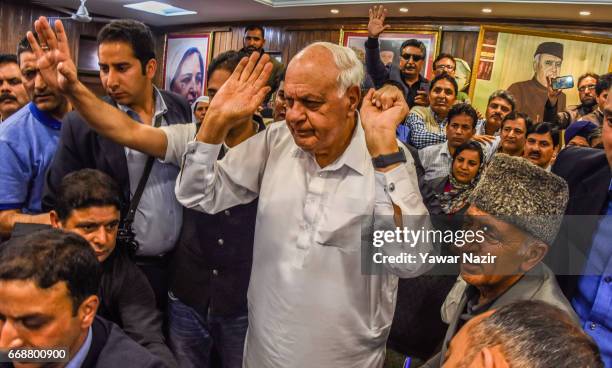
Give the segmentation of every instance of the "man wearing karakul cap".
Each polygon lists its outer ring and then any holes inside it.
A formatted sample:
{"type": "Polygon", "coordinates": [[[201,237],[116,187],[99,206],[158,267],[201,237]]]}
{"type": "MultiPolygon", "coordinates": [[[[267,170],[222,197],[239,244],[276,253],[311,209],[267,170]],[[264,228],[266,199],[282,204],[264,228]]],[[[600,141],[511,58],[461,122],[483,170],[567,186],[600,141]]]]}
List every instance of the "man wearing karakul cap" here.
{"type": "Polygon", "coordinates": [[[551,91],[555,96],[549,102],[548,80],[560,76],[561,65],[563,60],[564,49],[563,44],[556,42],[544,42],[539,44],[534,54],[534,59],[533,63],[534,71],[534,75],[532,79],[520,82],[513,83],[508,89],[516,99],[516,111],[525,112],[535,122],[540,122],[544,119],[545,104],[557,105],[557,111],[565,111],[566,107],[566,96],[563,92],[551,91]]]}
{"type": "Polygon", "coordinates": [[[470,205],[466,214],[466,227],[472,230],[484,232],[482,241],[475,240],[461,248],[461,272],[457,282],[448,295],[441,309],[442,319],[449,325],[440,353],[429,360],[424,367],[438,367],[442,365],[448,343],[459,329],[470,319],[480,314],[520,300],[536,300],[549,303],[567,312],[572,319],[577,320],[572,308],[562,293],[551,270],[542,261],[558,231],[568,198],[567,184],[562,178],[550,173],[522,158],[497,153],[469,199],[470,205]],[[488,255],[490,263],[468,262],[469,257],[488,255]],[[534,186],[542,189],[533,190],[534,186]]]}

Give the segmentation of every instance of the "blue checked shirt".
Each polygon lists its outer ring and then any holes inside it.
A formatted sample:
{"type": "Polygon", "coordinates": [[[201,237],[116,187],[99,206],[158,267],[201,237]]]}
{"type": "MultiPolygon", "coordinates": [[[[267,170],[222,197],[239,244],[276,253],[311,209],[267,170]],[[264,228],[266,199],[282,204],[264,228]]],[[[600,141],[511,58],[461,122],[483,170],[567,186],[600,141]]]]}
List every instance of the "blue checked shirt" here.
{"type": "Polygon", "coordinates": [[[410,144],[419,149],[436,144],[446,142],[445,128],[447,122],[446,118],[440,118],[428,107],[430,113],[433,118],[433,121],[426,122],[424,118],[419,114],[418,114],[413,111],[409,113],[404,124],[410,128],[410,144]]]}
{"type": "Polygon", "coordinates": [[[601,218],[594,236],[587,264],[585,275],[581,277],[578,283],[578,294],[572,299],[572,304],[578,315],[585,330],[595,341],[599,346],[602,358],[606,367],[612,367],[612,180],[609,189],[608,205],[606,215],[601,218]]]}

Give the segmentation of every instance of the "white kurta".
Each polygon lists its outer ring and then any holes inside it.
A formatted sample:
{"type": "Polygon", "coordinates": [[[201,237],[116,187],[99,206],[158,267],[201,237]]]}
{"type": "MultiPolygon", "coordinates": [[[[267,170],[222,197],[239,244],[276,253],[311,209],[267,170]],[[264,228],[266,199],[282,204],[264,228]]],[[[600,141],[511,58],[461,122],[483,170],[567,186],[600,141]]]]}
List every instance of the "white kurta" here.
{"type": "MultiPolygon", "coordinates": [[[[230,150],[222,161],[216,161],[220,146],[196,142],[189,143],[176,189],[177,198],[184,206],[212,213],[259,198],[254,245],[253,264],[248,294],[249,322],[243,366],[249,368],[382,367],[385,355],[385,346],[394,312],[398,278],[391,274],[371,276],[361,273],[361,220],[363,215],[376,215],[373,227],[380,220],[389,219],[393,212],[392,201],[401,208],[404,215],[426,215],[427,211],[422,201],[411,156],[407,155],[408,162],[384,174],[375,172],[366,145],[363,130],[359,121],[349,146],[337,161],[321,169],[312,155],[297,147],[285,122],[271,124],[266,131],[256,135],[230,150]]],[[[415,277],[427,270],[421,265],[399,265],[390,271],[405,277],[415,277]]],[[[385,254],[427,252],[432,248],[428,244],[421,244],[415,248],[383,247],[385,254]]],[[[415,226],[428,226],[428,220],[424,219],[415,226]]]]}

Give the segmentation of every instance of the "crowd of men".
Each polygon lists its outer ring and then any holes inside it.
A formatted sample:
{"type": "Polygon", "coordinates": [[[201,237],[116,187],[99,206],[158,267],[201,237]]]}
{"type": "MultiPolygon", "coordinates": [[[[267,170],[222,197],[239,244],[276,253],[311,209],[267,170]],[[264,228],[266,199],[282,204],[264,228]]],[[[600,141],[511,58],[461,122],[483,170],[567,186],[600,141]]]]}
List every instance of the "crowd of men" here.
{"type": "MultiPolygon", "coordinates": [[[[146,24],[131,20],[113,20],[100,31],[97,38],[101,82],[108,95],[101,100],[79,81],[68,38],[59,19],[53,26],[42,16],[16,48],[17,54],[0,56],[0,350],[66,348],[68,356],[58,367],[383,367],[387,345],[429,367],[612,367],[612,94],[612,74],[586,74],[577,79],[581,105],[565,109],[565,96],[550,86],[550,75],[537,73],[532,81],[547,91],[539,106],[524,109],[526,97],[501,89],[490,95],[485,112],[477,111],[456,84],[454,56],[442,53],[433,61],[434,79],[424,78],[425,44],[409,39],[399,49],[399,66],[389,62],[388,50],[380,51],[378,38],[388,27],[383,5],[370,9],[364,64],[352,49],[325,42],[310,43],[284,66],[265,53],[265,30],[259,26],[246,27],[242,50],[222,52],[208,64],[205,96],[196,97],[190,107],[185,98],[157,87],[153,83],[158,67],[153,36],[146,24]],[[380,272],[366,272],[362,239],[398,228],[483,230],[483,239],[455,249],[428,240],[413,244],[398,242],[379,248],[384,258],[424,254],[461,254],[461,263],[441,274],[428,262],[386,263],[380,272]],[[566,261],[580,271],[563,272],[566,261]],[[494,262],[465,261],[490,257],[494,262]],[[365,79],[375,87],[363,91],[365,79]]],[[[559,47],[543,43],[536,53],[537,61],[559,59],[559,47]]],[[[0,366],[26,367],[27,359],[16,358],[0,366]]]]}

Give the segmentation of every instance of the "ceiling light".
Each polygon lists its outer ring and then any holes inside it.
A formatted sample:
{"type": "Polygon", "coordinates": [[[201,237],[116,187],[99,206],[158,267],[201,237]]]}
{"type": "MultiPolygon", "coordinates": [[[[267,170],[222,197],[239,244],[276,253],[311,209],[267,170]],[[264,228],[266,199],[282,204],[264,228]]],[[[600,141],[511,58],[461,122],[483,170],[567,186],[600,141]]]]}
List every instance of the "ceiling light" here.
{"type": "Polygon", "coordinates": [[[398,10],[403,13],[406,13],[410,10],[407,8],[403,7],[398,10]]]}
{"type": "Polygon", "coordinates": [[[483,8],[481,11],[484,13],[492,13],[492,9],[490,8],[483,8]]]}
{"type": "Polygon", "coordinates": [[[330,12],[333,14],[338,14],[339,12],[339,10],[337,9],[330,9],[330,12]]]}
{"type": "Polygon", "coordinates": [[[587,16],[591,15],[591,12],[589,11],[581,11],[578,13],[582,16],[587,16]]]}
{"type": "Polygon", "coordinates": [[[167,4],[162,3],[157,1],[145,1],[140,3],[128,4],[124,5],[124,7],[151,13],[164,16],[177,16],[186,15],[197,14],[197,12],[180,8],[167,4]]]}

